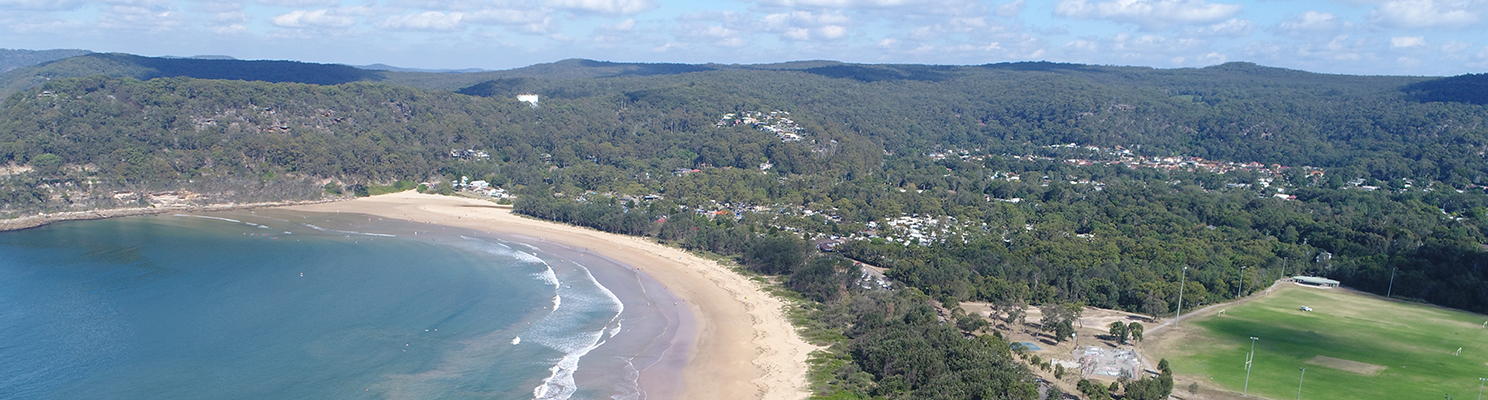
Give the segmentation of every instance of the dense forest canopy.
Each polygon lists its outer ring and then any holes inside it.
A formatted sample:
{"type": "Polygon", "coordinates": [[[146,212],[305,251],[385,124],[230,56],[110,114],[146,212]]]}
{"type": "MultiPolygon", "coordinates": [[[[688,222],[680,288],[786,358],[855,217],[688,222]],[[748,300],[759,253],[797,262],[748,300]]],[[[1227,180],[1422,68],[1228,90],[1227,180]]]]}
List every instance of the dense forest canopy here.
{"type": "MultiPolygon", "coordinates": [[[[133,193],[183,191],[236,200],[307,198],[425,182],[440,192],[474,179],[518,195],[518,212],[737,257],[744,266],[773,276],[818,305],[812,318],[839,335],[826,393],[893,398],[1030,398],[1028,376],[999,339],[959,340],[986,327],[962,312],[942,325],[928,305],[979,299],[1007,310],[1029,305],[1087,305],[1164,316],[1176,310],[1181,283],[1184,308],[1232,299],[1285,275],[1324,274],[1356,288],[1481,312],[1488,311],[1487,244],[1488,109],[1469,88],[1483,80],[1477,75],[1440,79],[1327,75],[1238,63],[1174,70],[1047,63],[1009,63],[974,66],[859,65],[820,61],[767,65],[630,64],[569,60],[508,71],[450,74],[355,70],[318,64],[171,59],[95,54],[19,69],[3,76],[14,89],[42,73],[55,78],[7,97],[0,113],[0,214],[11,216],[149,202],[133,193]],[[846,258],[881,266],[902,289],[886,293],[863,284],[846,258]],[[817,252],[815,242],[842,239],[830,254],[817,252]]],[[[1170,391],[1171,379],[1135,385],[1139,397],[1170,391]]]]}

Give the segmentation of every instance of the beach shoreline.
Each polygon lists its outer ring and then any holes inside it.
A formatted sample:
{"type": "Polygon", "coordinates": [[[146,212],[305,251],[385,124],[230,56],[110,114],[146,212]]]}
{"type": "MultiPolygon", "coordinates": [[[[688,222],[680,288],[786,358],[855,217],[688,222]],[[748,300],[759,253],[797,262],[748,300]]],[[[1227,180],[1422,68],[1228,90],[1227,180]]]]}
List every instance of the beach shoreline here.
{"type": "Polygon", "coordinates": [[[117,208],[35,214],[7,219],[0,219],[0,232],[20,230],[39,227],[58,222],[85,220],[93,220],[136,216],[153,215],[177,212],[217,212],[288,206],[330,203],[348,200],[343,198],[329,198],[316,200],[245,203],[234,203],[176,206],[117,208]]]}
{"type": "Polygon", "coordinates": [[[284,206],[290,210],[354,213],[483,231],[495,234],[522,236],[594,254],[647,275],[686,305],[692,317],[691,332],[684,331],[673,338],[672,348],[688,347],[688,355],[673,358],[684,360],[684,364],[658,369],[669,375],[681,372],[680,379],[641,372],[640,382],[659,389],[657,395],[675,391],[673,398],[752,399],[797,399],[809,397],[806,378],[808,353],[819,349],[800,338],[784,313],[785,302],[765,293],[757,283],[713,261],[694,256],[684,251],[651,242],[645,239],[517,216],[510,208],[474,199],[403,192],[354,200],[284,206]],[[680,388],[665,387],[680,381],[680,388]]]}

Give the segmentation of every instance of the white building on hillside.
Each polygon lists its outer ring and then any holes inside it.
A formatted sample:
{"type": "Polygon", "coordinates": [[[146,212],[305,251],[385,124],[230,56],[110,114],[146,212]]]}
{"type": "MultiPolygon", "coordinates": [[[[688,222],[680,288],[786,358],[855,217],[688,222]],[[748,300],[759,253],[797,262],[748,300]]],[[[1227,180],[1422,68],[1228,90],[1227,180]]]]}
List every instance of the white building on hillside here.
{"type": "Polygon", "coordinates": [[[534,108],[538,106],[539,100],[539,95],[528,93],[530,94],[521,94],[517,96],[517,100],[528,103],[534,108]]]}

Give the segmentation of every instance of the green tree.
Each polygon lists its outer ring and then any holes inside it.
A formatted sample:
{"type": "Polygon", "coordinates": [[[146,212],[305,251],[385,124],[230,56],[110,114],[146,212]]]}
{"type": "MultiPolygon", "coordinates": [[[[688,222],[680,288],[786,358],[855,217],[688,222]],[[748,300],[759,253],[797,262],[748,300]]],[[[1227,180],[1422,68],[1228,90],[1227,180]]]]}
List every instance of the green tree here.
{"type": "Polygon", "coordinates": [[[61,168],[64,162],[61,157],[50,153],[45,153],[32,158],[30,164],[39,175],[51,177],[61,174],[61,168]]]}
{"type": "Polygon", "coordinates": [[[788,234],[780,234],[752,240],[743,255],[743,263],[757,272],[774,275],[791,273],[797,268],[802,265],[810,248],[809,242],[788,234]]]}
{"type": "Polygon", "coordinates": [[[1110,335],[1120,344],[1126,344],[1129,332],[1128,325],[1120,321],[1110,323],[1109,330],[1110,335]]]}

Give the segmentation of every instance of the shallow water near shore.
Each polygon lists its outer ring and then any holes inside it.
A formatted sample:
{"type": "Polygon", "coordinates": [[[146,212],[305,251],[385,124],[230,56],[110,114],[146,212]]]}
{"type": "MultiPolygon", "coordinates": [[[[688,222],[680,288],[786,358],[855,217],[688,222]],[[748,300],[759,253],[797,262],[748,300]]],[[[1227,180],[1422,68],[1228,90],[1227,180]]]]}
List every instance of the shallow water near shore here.
{"type": "Polygon", "coordinates": [[[660,286],[638,272],[574,249],[521,238],[501,238],[477,232],[356,215],[263,210],[195,215],[175,215],[72,222],[0,235],[0,339],[0,399],[308,398],[329,399],[374,398],[619,399],[664,398],[674,387],[640,387],[643,374],[666,374],[681,366],[674,361],[690,318],[660,286]]]}

